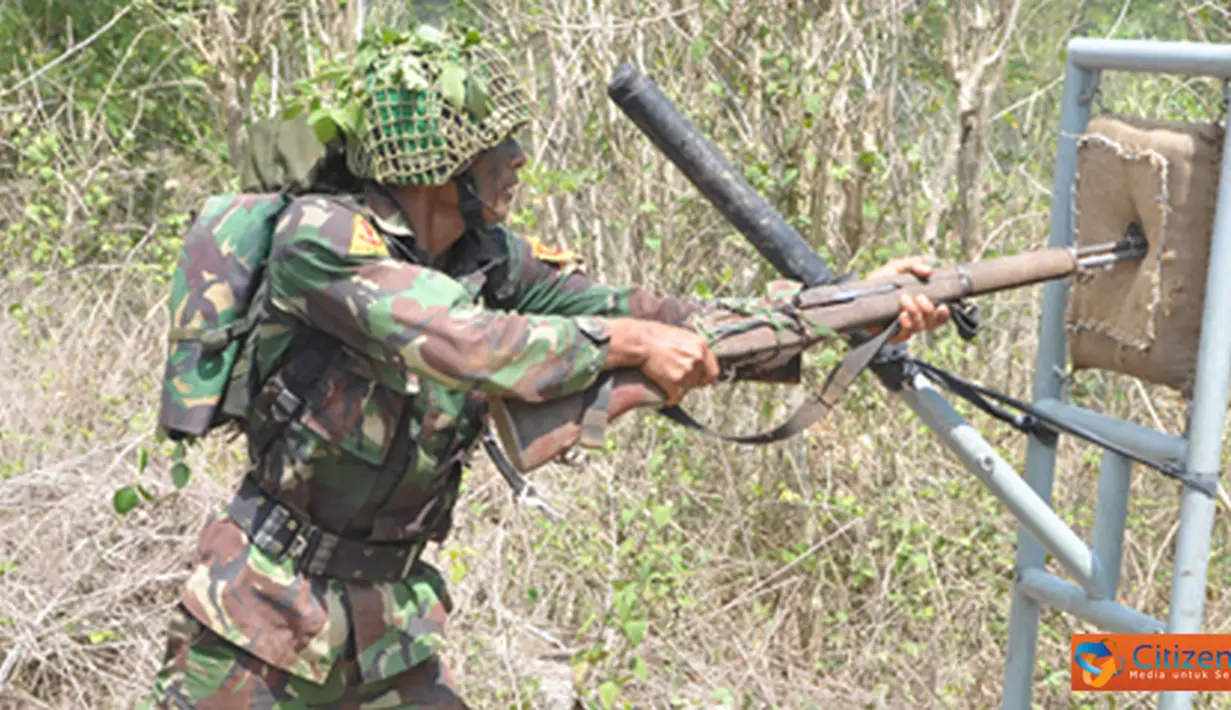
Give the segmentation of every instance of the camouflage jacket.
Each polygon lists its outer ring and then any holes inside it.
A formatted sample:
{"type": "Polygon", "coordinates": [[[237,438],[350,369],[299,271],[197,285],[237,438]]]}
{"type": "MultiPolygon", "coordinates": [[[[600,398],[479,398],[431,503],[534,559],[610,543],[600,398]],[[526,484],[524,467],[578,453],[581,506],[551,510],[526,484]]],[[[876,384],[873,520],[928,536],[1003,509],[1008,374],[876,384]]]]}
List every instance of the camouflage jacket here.
{"type": "MultiPolygon", "coordinates": [[[[465,461],[481,432],[488,394],[540,401],[590,386],[606,361],[609,334],[595,316],[632,316],[679,324],[700,307],[695,301],[658,297],[640,288],[609,288],[537,260],[529,244],[500,227],[465,234],[436,265],[415,248],[413,234],[389,195],[370,185],[360,197],[307,196],[296,199],[279,219],[266,272],[272,297],[270,313],[258,327],[254,362],[265,385],[254,401],[276,388],[289,368],[281,364],[293,339],[314,330],[340,343],[294,431],[262,451],[252,451],[255,476],[282,501],[330,532],[364,541],[441,540],[447,535],[465,461]]],[[[441,577],[430,565],[419,563],[404,581],[389,583],[356,582],[299,574],[290,558],[281,561],[250,544],[242,530],[224,512],[200,533],[196,560],[181,600],[190,612],[217,633],[281,670],[320,682],[352,644],[364,682],[376,682],[424,661],[439,648],[449,600],[441,577]]],[[[248,433],[262,421],[253,413],[248,433]]]]}

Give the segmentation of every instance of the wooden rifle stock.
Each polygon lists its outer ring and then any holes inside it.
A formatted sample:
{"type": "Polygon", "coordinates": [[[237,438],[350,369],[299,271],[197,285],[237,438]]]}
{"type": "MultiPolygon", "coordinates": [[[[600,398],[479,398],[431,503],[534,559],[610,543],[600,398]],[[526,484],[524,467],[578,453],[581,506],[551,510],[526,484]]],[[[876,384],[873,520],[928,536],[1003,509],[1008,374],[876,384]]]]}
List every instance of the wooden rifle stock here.
{"type": "MultiPolygon", "coordinates": [[[[790,300],[766,305],[776,316],[769,320],[763,315],[741,315],[728,311],[705,323],[712,349],[726,378],[759,362],[800,352],[810,346],[840,334],[886,327],[899,315],[902,295],[925,295],[936,305],[957,303],[964,298],[1024,287],[1073,274],[1092,260],[1108,266],[1128,256],[1140,257],[1140,246],[1119,244],[1081,250],[1056,247],[1029,253],[934,269],[926,281],[910,275],[821,286],[801,291],[790,300]]],[[[540,404],[493,398],[489,412],[509,459],[523,472],[533,470],[578,444],[591,448],[601,447],[607,422],[635,408],[662,408],[666,403],[664,392],[634,368],[606,371],[588,390],[540,404]]]]}

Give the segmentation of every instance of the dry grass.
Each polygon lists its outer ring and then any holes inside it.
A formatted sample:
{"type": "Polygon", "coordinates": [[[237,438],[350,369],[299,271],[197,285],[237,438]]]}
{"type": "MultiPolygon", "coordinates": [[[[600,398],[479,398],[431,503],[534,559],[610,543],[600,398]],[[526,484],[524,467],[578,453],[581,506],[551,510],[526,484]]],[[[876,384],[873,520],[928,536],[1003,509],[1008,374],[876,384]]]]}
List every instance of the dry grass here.
{"type": "Polygon", "coordinates": [[[0,487],[0,560],[4,561],[0,585],[0,616],[3,632],[2,695],[36,707],[94,707],[134,696],[158,648],[161,616],[182,574],[181,562],[207,509],[223,492],[204,477],[181,495],[172,495],[165,468],[156,459],[142,480],[157,500],[127,518],[118,518],[111,506],[111,492],[136,478],[140,450],[152,448],[156,369],[166,322],[160,290],[135,280],[87,272],[50,281],[40,288],[19,284],[4,290],[4,303],[21,303],[29,319],[8,318],[0,323],[0,342],[4,343],[0,454],[6,472],[0,487]]]}
{"type": "MultiPolygon", "coordinates": [[[[484,460],[477,460],[459,506],[455,534],[430,556],[452,577],[456,604],[447,656],[476,707],[555,707],[548,699],[573,683],[588,703],[611,681],[631,707],[984,708],[998,705],[1017,527],[1012,518],[902,405],[866,377],[823,428],[783,444],[758,449],[719,445],[642,414],[617,423],[608,451],[544,468],[534,479],[561,515],[556,522],[517,506],[484,460]],[[620,612],[648,628],[639,646],[621,632],[620,612]]],[[[605,283],[636,281],[670,292],[748,293],[773,275],[604,96],[605,82],[620,60],[636,61],[739,163],[764,166],[756,184],[843,269],[863,270],[896,249],[922,250],[950,260],[964,245],[980,255],[1042,243],[1045,235],[1058,84],[1010,85],[993,64],[983,76],[983,161],[968,193],[982,205],[978,230],[959,235],[954,177],[970,165],[948,158],[962,127],[944,83],[909,75],[928,67],[895,60],[953,51],[911,27],[902,3],[765,3],[729,2],[726,13],[702,5],[612,0],[491,1],[488,19],[522,44],[544,112],[532,130],[521,231],[579,249],[605,283]],[[778,50],[794,62],[784,69],[770,55],[778,50]]],[[[139,266],[149,252],[138,249],[99,265],[10,278],[0,288],[0,585],[0,707],[127,708],[146,690],[161,654],[163,626],[199,524],[225,500],[242,466],[237,447],[219,441],[192,452],[193,484],[179,491],[170,484],[166,447],[153,439],[165,324],[164,289],[139,266]],[[125,518],[111,511],[112,492],[138,481],[152,498],[125,518]]],[[[988,329],[977,345],[964,345],[948,332],[918,339],[915,353],[1020,398],[1029,393],[1038,292],[1023,290],[983,302],[988,329]]],[[[1120,599],[1165,619],[1178,503],[1176,485],[1144,470],[1134,480],[1120,599]]],[[[127,212],[77,202],[87,218],[165,244],[172,239],[162,215],[194,205],[220,178],[194,174],[191,160],[167,161],[155,167],[177,184],[166,207],[143,212],[128,183],[108,188],[129,196],[127,212]]],[[[1059,61],[1037,47],[1061,45],[1079,2],[1024,6],[1013,34],[966,34],[971,58],[1004,44],[1006,58],[1037,61],[1037,76],[1059,76],[1059,61]]],[[[1094,372],[1078,377],[1074,402],[1177,434],[1184,412],[1174,395],[1094,372]]],[[[741,385],[697,393],[688,402],[700,417],[726,430],[748,431],[779,417],[799,392],[741,385]]],[[[1105,707],[1104,701],[1068,693],[1068,637],[1089,626],[1061,614],[1045,613],[1040,635],[1034,699],[1040,708],[1105,707]]],[[[1091,448],[1063,441],[1054,507],[1088,538],[1098,463],[1091,448]]],[[[1226,518],[1219,515],[1211,558],[1205,627],[1225,632],[1231,624],[1226,518]]],[[[29,176],[6,172],[8,202],[0,203],[0,227],[15,222],[36,193],[29,176]]],[[[1021,466],[1023,438],[981,416],[969,415],[1009,460],[1021,466]]],[[[63,169],[63,194],[87,193],[89,176],[63,169]]],[[[137,169],[103,145],[100,155],[118,171],[137,169]]],[[[1153,698],[1120,696],[1117,707],[1147,707],[1153,698]]],[[[34,114],[44,128],[60,126],[64,115],[34,114]]],[[[0,158],[19,146],[0,134],[0,158]]],[[[1221,707],[1218,697],[1201,697],[1200,707],[1221,707]]]]}

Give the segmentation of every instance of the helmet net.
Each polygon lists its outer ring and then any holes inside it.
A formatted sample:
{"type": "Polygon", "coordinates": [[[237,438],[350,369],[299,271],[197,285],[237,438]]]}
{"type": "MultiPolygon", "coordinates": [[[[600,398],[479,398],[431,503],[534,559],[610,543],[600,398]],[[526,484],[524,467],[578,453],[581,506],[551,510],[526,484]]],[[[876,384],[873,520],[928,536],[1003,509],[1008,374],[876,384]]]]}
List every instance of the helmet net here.
{"type": "Polygon", "coordinates": [[[448,181],[478,154],[500,143],[530,120],[529,98],[507,59],[489,47],[476,46],[465,50],[466,57],[455,65],[464,68],[465,78],[460,82],[462,99],[458,107],[444,96],[441,79],[426,61],[412,54],[391,60],[391,65],[370,73],[365,79],[369,99],[364,106],[363,128],[357,137],[348,137],[347,165],[356,176],[387,184],[441,185],[448,181]],[[402,78],[406,74],[396,64],[409,61],[417,74],[427,78],[426,86],[408,87],[402,78]]]}

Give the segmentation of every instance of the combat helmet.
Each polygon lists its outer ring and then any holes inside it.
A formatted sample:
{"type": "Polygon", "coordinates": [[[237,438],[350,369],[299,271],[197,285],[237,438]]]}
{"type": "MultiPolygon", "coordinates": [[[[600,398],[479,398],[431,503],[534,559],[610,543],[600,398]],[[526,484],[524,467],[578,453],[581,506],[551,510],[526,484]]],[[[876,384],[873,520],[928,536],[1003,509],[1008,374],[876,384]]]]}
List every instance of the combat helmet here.
{"type": "Polygon", "coordinates": [[[345,138],[348,169],[357,177],[389,185],[442,185],[459,176],[478,154],[501,143],[531,119],[529,97],[507,58],[475,30],[423,25],[405,33],[381,32],[379,38],[365,43],[356,51],[351,102],[339,112],[345,138]]]}

